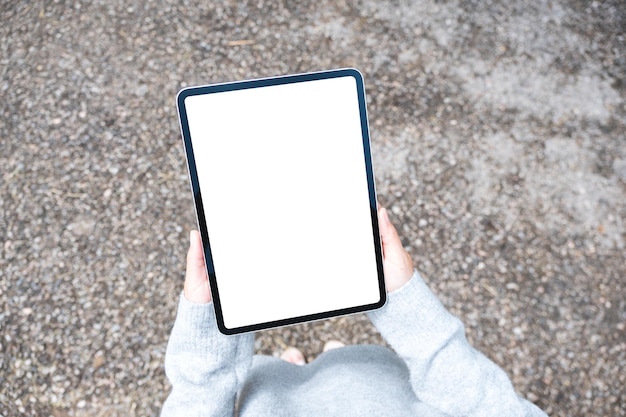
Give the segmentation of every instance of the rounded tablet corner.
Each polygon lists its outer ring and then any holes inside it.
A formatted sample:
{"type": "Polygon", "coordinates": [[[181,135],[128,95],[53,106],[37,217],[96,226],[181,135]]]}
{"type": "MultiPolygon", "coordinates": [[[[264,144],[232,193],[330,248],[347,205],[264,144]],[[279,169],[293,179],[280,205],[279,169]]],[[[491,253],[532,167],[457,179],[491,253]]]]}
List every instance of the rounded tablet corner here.
{"type": "Polygon", "coordinates": [[[241,333],[235,329],[231,329],[225,326],[222,319],[218,318],[217,319],[217,326],[219,331],[223,334],[229,336],[235,335],[239,333],[241,333]]]}
{"type": "Polygon", "coordinates": [[[176,102],[179,109],[182,109],[184,106],[184,101],[190,94],[193,89],[193,87],[185,87],[178,91],[177,95],[176,96],[176,102]]]}
{"type": "Polygon", "coordinates": [[[364,80],[363,73],[362,75],[361,71],[356,68],[352,67],[347,68],[343,69],[345,75],[350,76],[351,76],[356,79],[359,83],[363,84],[364,80]]]}
{"type": "Polygon", "coordinates": [[[387,302],[388,297],[385,289],[381,295],[379,302],[375,305],[375,309],[379,309],[385,306],[387,302]]]}

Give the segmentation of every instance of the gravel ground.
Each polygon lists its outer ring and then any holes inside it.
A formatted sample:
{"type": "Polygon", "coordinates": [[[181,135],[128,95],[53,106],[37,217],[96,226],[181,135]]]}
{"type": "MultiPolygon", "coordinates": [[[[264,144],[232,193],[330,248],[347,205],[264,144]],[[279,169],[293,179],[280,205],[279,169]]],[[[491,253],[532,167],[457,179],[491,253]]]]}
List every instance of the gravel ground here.
{"type": "MultiPolygon", "coordinates": [[[[366,83],[379,200],[389,207],[405,243],[428,282],[449,309],[464,320],[470,341],[506,370],[518,391],[554,416],[626,416],[626,261],[626,84],[626,8],[622,1],[404,1],[174,1],[148,2],[111,0],[57,1],[3,1],[0,6],[0,415],[88,416],[155,416],[170,388],[163,372],[164,353],[182,283],[188,230],[196,226],[175,109],[175,94],[184,86],[352,66],[362,70],[366,83]]],[[[277,355],[289,344],[299,345],[311,360],[332,337],[348,343],[383,343],[364,315],[358,315],[259,333],[257,351],[277,355]]]]}

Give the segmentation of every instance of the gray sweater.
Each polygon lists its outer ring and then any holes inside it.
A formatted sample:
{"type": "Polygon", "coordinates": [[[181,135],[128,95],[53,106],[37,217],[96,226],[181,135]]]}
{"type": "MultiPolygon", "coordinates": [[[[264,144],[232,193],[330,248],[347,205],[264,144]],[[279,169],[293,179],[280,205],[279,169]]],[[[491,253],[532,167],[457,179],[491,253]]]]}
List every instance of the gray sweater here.
{"type": "Polygon", "coordinates": [[[380,346],[349,346],[324,352],[308,365],[298,366],[273,357],[253,355],[254,334],[223,336],[217,329],[212,304],[192,304],[181,295],[176,321],[168,344],[165,362],[166,373],[172,384],[172,390],[162,409],[162,417],[185,416],[239,416],[429,416],[546,416],[541,410],[516,394],[507,375],[496,365],[468,344],[462,323],[446,310],[415,271],[411,280],[401,288],[389,294],[386,306],[369,314],[370,319],[396,353],[380,346]]]}

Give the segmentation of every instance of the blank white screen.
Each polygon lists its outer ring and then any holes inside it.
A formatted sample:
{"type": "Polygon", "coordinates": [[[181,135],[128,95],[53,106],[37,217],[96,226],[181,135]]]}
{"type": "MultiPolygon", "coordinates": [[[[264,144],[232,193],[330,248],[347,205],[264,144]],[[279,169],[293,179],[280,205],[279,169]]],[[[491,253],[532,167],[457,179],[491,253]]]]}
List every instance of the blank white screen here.
{"type": "Polygon", "coordinates": [[[380,302],[356,81],[352,76],[191,96],[184,99],[225,327],[233,328],[380,302]]]}

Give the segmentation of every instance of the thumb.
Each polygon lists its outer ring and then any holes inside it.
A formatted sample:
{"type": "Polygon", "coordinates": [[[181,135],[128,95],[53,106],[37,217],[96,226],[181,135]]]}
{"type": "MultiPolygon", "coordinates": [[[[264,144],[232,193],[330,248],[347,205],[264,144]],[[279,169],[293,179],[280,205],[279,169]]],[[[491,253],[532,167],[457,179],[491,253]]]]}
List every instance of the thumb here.
{"type": "Polygon", "coordinates": [[[397,232],[390,220],[386,208],[380,206],[379,211],[379,228],[381,236],[383,249],[383,254],[385,257],[390,256],[394,256],[399,252],[404,252],[404,248],[403,248],[397,232]]]}
{"type": "Polygon", "coordinates": [[[410,256],[403,247],[397,232],[390,220],[386,209],[382,207],[378,211],[379,217],[379,229],[382,241],[383,257],[383,265],[385,277],[385,284],[389,293],[403,286],[411,277],[413,273],[413,263],[410,256]]]}
{"type": "Polygon", "coordinates": [[[207,277],[204,255],[203,254],[200,234],[195,230],[190,232],[190,246],[187,255],[187,262],[184,289],[185,298],[190,301],[197,303],[209,303],[212,299],[207,277]]]}

